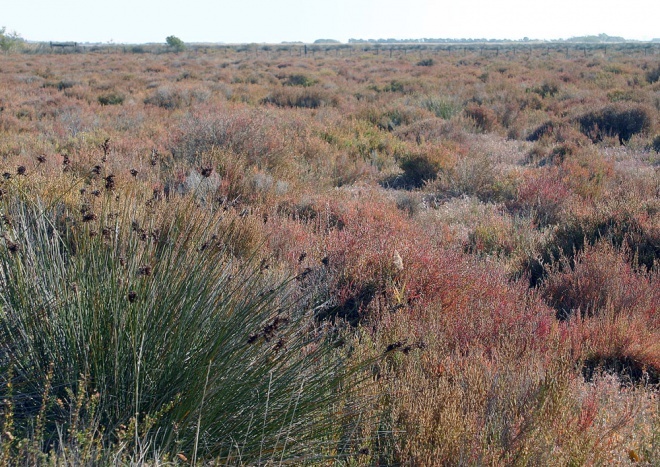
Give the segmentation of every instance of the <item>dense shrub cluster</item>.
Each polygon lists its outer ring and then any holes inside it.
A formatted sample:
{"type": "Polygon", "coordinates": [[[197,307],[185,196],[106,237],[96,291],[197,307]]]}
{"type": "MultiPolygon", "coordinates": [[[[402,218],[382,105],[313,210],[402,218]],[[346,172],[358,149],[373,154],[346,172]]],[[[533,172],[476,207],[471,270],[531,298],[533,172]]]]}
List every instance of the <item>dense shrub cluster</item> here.
{"type": "Polygon", "coordinates": [[[648,132],[652,126],[652,116],[649,110],[643,107],[637,106],[630,107],[614,106],[607,106],[597,111],[586,113],[577,120],[583,133],[589,137],[594,141],[600,141],[606,136],[618,138],[620,144],[624,144],[628,142],[632,136],[642,132],[648,132]]]}

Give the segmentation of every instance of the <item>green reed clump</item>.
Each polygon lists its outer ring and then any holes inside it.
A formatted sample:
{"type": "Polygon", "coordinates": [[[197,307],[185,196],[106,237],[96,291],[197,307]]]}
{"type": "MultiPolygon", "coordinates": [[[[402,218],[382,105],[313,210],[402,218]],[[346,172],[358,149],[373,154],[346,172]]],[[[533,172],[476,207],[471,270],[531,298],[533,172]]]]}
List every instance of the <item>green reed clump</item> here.
{"type": "Polygon", "coordinates": [[[11,410],[12,438],[33,437],[35,421],[42,434],[39,443],[44,452],[62,452],[82,433],[94,433],[108,449],[120,449],[123,455],[140,456],[147,449],[160,455],[179,455],[193,460],[212,457],[227,462],[258,464],[271,460],[308,460],[321,456],[341,454],[342,428],[360,407],[353,396],[350,410],[342,408],[354,383],[342,384],[355,374],[321,332],[310,333],[311,324],[295,297],[295,281],[288,281],[260,267],[259,262],[240,260],[231,254],[232,228],[219,214],[200,215],[187,202],[158,211],[132,201],[117,201],[110,191],[104,197],[82,202],[79,211],[61,202],[47,203],[34,194],[6,194],[0,202],[3,223],[0,233],[0,317],[0,397],[11,410]],[[82,420],[95,427],[81,427],[82,420]]]}

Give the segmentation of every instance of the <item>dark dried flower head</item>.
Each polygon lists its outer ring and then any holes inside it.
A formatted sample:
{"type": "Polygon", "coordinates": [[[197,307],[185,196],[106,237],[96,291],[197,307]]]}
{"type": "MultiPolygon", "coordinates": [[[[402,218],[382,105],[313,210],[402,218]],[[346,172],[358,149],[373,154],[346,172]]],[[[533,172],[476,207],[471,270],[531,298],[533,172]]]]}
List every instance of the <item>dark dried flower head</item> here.
{"type": "Polygon", "coordinates": [[[206,166],[201,168],[201,175],[206,178],[207,178],[211,175],[213,171],[212,167],[208,166],[206,166]]]}
{"type": "Polygon", "coordinates": [[[36,158],[39,164],[45,163],[46,159],[46,156],[44,155],[40,155],[36,157],[36,158]]]}
{"type": "Polygon", "coordinates": [[[406,344],[405,343],[401,341],[398,341],[388,345],[385,352],[390,352],[398,349],[404,346],[406,344]]]}
{"type": "Polygon", "coordinates": [[[276,353],[283,348],[285,343],[283,339],[281,337],[274,346],[272,350],[276,353]]]}
{"type": "Polygon", "coordinates": [[[102,167],[99,165],[97,165],[93,167],[92,172],[93,174],[98,175],[101,173],[102,167]]]}
{"type": "Polygon", "coordinates": [[[258,333],[254,334],[253,334],[248,337],[247,342],[248,344],[252,344],[253,343],[259,338],[260,334],[258,333]]]}
{"type": "Polygon", "coordinates": [[[98,190],[95,190],[90,193],[96,197],[99,197],[101,194],[102,193],[98,190]]]}
{"type": "Polygon", "coordinates": [[[113,190],[115,187],[115,176],[112,174],[111,174],[104,178],[105,182],[105,188],[108,190],[113,190]]]}
{"type": "Polygon", "coordinates": [[[307,253],[303,251],[299,256],[298,258],[298,262],[301,263],[307,257],[307,253]]]}
{"type": "Polygon", "coordinates": [[[102,234],[103,238],[109,240],[111,237],[112,233],[112,229],[108,227],[103,227],[102,232],[102,234]]]}
{"type": "Polygon", "coordinates": [[[108,155],[110,148],[110,139],[108,138],[106,138],[104,142],[101,145],[101,149],[103,150],[104,154],[104,158],[108,155]]]}
{"type": "Polygon", "coordinates": [[[328,266],[329,264],[329,257],[327,256],[325,256],[321,261],[324,266],[328,266]]]}
{"type": "Polygon", "coordinates": [[[96,230],[90,230],[89,235],[90,238],[93,238],[97,236],[98,235],[98,231],[96,230]]]}
{"type": "Polygon", "coordinates": [[[125,267],[126,265],[126,259],[124,257],[120,257],[119,259],[119,263],[121,267],[125,267]]]}
{"type": "Polygon", "coordinates": [[[127,298],[130,303],[134,303],[136,301],[137,297],[137,293],[134,291],[129,291],[127,298]]]}
{"type": "Polygon", "coordinates": [[[26,167],[22,165],[17,167],[17,174],[20,175],[24,176],[26,173],[26,167]]]}
{"type": "Polygon", "coordinates": [[[95,214],[92,212],[86,212],[83,214],[82,221],[84,222],[88,222],[96,220],[97,218],[96,214],[95,214]]]}
{"type": "Polygon", "coordinates": [[[7,247],[10,252],[14,254],[21,250],[21,246],[18,244],[14,242],[13,242],[6,238],[5,240],[6,242],[7,247]]]}
{"type": "Polygon", "coordinates": [[[63,158],[62,165],[66,167],[66,166],[70,165],[70,157],[69,159],[68,155],[63,155],[63,158]]]}
{"type": "Polygon", "coordinates": [[[138,275],[141,276],[150,276],[152,272],[152,267],[149,265],[142,265],[144,266],[140,266],[138,270],[138,275]]]}
{"type": "Polygon", "coordinates": [[[137,176],[139,172],[135,169],[134,168],[130,170],[131,175],[134,177],[136,177],[137,176]]]}
{"type": "Polygon", "coordinates": [[[12,175],[10,174],[12,173],[6,172],[3,173],[3,178],[7,180],[10,179],[11,179],[12,175]]]}
{"type": "Polygon", "coordinates": [[[86,188],[82,188],[79,190],[81,195],[82,195],[86,194],[86,190],[87,192],[86,188]]]}

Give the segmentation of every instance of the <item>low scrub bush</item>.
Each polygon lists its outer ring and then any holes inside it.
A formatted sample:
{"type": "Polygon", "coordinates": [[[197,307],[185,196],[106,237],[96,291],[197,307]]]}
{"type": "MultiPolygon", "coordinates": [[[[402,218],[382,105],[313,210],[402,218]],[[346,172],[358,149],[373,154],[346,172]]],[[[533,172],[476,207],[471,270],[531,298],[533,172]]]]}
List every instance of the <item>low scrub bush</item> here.
{"type": "Polygon", "coordinates": [[[421,106],[427,110],[433,113],[436,117],[448,120],[459,113],[461,109],[461,106],[449,99],[436,97],[429,97],[421,100],[421,106]]]}
{"type": "Polygon", "coordinates": [[[474,124],[478,130],[485,133],[491,132],[497,127],[497,114],[491,109],[482,105],[472,103],[465,107],[464,112],[465,115],[474,122],[474,124]]]}
{"type": "Polygon", "coordinates": [[[121,105],[124,101],[124,96],[118,93],[111,93],[109,94],[105,94],[98,96],[97,100],[98,100],[99,104],[104,105],[102,106],[109,105],[121,105]]]}
{"type": "Polygon", "coordinates": [[[279,89],[272,92],[260,102],[263,104],[270,104],[279,107],[289,107],[313,109],[328,106],[333,106],[337,104],[337,99],[324,90],[318,89],[309,89],[304,87],[300,90],[291,90],[279,89]]]}
{"type": "Polygon", "coordinates": [[[177,109],[186,106],[190,104],[189,96],[179,90],[166,86],[161,86],[152,95],[144,99],[145,104],[157,106],[169,110],[177,109]]]}
{"type": "Polygon", "coordinates": [[[582,132],[595,142],[601,141],[606,137],[617,137],[621,145],[627,143],[633,135],[649,131],[652,127],[653,121],[653,116],[649,109],[645,107],[637,105],[610,105],[599,110],[586,113],[577,119],[582,132]]]}
{"type": "Polygon", "coordinates": [[[660,65],[659,65],[654,68],[649,69],[646,73],[646,77],[645,75],[647,81],[652,84],[657,82],[660,81],[660,65]]]}
{"type": "Polygon", "coordinates": [[[315,85],[318,81],[307,76],[303,74],[293,74],[287,76],[283,83],[284,85],[289,86],[298,86],[307,87],[315,85]]]}
{"type": "Polygon", "coordinates": [[[583,317],[605,312],[608,307],[615,314],[621,313],[626,314],[649,308],[653,292],[651,285],[645,277],[636,273],[633,269],[630,258],[623,252],[617,251],[608,241],[600,240],[595,245],[586,247],[570,261],[564,256],[559,262],[552,265],[540,288],[541,294],[551,307],[557,310],[558,319],[566,319],[578,312],[583,317]]]}

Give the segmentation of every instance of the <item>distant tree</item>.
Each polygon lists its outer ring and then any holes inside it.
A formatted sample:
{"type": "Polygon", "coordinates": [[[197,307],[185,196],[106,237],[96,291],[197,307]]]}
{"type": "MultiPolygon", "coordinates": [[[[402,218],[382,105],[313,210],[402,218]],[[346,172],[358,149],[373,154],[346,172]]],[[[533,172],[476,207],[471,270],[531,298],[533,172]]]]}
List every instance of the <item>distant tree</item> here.
{"type": "Polygon", "coordinates": [[[6,27],[2,27],[0,30],[0,50],[5,52],[9,52],[20,48],[23,42],[23,40],[17,32],[13,32],[9,33],[6,32],[6,27]]]}
{"type": "Polygon", "coordinates": [[[166,41],[167,45],[177,51],[181,51],[185,49],[185,43],[179,38],[173,35],[166,37],[166,41]]]}

